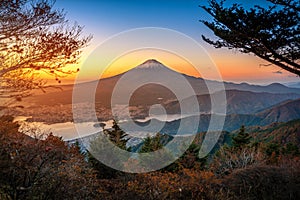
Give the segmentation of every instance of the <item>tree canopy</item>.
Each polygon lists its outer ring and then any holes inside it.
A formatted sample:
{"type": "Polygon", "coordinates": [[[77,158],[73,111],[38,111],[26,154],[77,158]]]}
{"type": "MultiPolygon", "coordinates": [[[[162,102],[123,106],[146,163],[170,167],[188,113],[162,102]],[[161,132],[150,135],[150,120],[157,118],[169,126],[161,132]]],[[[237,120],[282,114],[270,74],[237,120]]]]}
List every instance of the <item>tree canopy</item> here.
{"type": "Polygon", "coordinates": [[[249,134],[245,132],[245,127],[246,126],[242,125],[238,134],[232,138],[233,147],[238,148],[240,148],[250,143],[250,140],[251,138],[249,134]]]}
{"type": "Polygon", "coordinates": [[[139,152],[142,153],[147,153],[159,150],[160,149],[164,146],[162,143],[161,139],[162,135],[159,133],[158,133],[153,137],[151,137],[149,136],[144,139],[143,145],[139,152]]]}
{"type": "Polygon", "coordinates": [[[299,23],[300,19],[299,13],[300,7],[299,1],[295,0],[267,0],[271,5],[267,7],[262,7],[257,5],[252,8],[247,9],[238,4],[234,4],[228,7],[224,5],[225,0],[218,1],[214,0],[209,0],[209,6],[201,6],[204,10],[212,16],[214,20],[210,21],[201,20],[207,27],[213,31],[215,35],[220,38],[217,40],[212,40],[202,35],[203,40],[217,48],[225,47],[231,49],[237,49],[243,53],[251,53],[283,69],[300,76],[300,66],[299,62],[300,58],[300,27],[299,23]]]}
{"type": "Polygon", "coordinates": [[[85,161],[83,155],[80,154],[76,146],[69,146],[60,138],[50,134],[43,140],[30,137],[19,131],[19,126],[17,122],[13,122],[13,117],[9,116],[1,116],[0,118],[0,199],[83,199],[95,199],[96,190],[98,187],[94,172],[85,161]],[[1,195],[1,193],[5,194],[6,198],[1,195]]]}
{"type": "Polygon", "coordinates": [[[54,9],[54,0],[2,0],[0,4],[0,94],[0,98],[21,97],[28,95],[28,91],[37,88],[43,88],[45,81],[38,75],[42,72],[53,76],[59,83],[61,78],[71,73],[80,70],[76,68],[74,69],[66,68],[66,66],[77,63],[80,57],[82,49],[90,42],[92,36],[82,37],[82,33],[83,27],[75,23],[72,26],[65,18],[65,14],[64,10],[54,9]]]}

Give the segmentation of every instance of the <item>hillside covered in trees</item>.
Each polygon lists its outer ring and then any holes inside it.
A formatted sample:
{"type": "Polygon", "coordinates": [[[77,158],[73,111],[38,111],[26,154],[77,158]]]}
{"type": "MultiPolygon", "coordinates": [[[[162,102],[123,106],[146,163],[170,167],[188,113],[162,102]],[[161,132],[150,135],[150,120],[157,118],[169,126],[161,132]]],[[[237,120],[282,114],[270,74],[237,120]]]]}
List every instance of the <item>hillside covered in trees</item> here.
{"type": "Polygon", "coordinates": [[[193,6],[207,14],[200,21],[201,34],[189,20],[194,19],[192,7],[186,10],[192,1],[136,1],[132,4],[127,1],[89,1],[60,1],[57,6],[55,0],[0,0],[0,200],[38,200],[127,199],[174,200],[178,199],[215,200],[249,200],[260,199],[267,200],[300,200],[300,89],[298,84],[300,75],[299,2],[295,0],[265,0],[250,8],[248,2],[234,3],[230,6],[226,0],[209,0],[203,5],[193,6]],[[255,55],[259,61],[208,49],[198,50],[197,37],[202,34],[203,41],[217,48],[234,49],[242,53],[255,55]],[[45,125],[61,125],[61,131],[84,122],[89,129],[73,130],[70,142],[65,140],[66,132],[57,133],[34,127],[34,123],[45,125]],[[71,16],[80,16],[80,21],[85,22],[89,30],[94,31],[96,44],[77,22],[71,23],[63,7],[70,3],[71,16]],[[213,143],[211,151],[203,157],[202,147],[207,148],[206,138],[211,133],[219,139],[213,143]],[[100,53],[94,49],[83,55],[84,49],[91,43],[93,48],[105,39],[100,53]],[[20,123],[14,120],[26,117],[27,129],[22,128],[20,123]],[[140,132],[152,122],[156,125],[149,132],[140,132]],[[224,118],[212,124],[221,126],[210,129],[212,118],[224,118]],[[72,84],[62,85],[62,79],[70,77],[72,84]],[[83,142],[83,133],[85,138],[92,136],[87,148],[83,142]],[[132,40],[128,37],[121,39],[123,34],[133,34],[132,40]],[[278,71],[262,67],[276,66],[278,71]],[[173,141],[177,142],[172,148],[166,149],[173,141]],[[130,113],[121,120],[124,111],[130,113]],[[105,40],[111,33],[116,35],[105,40]],[[90,64],[85,70],[84,62],[90,64]],[[145,27],[127,31],[134,27],[145,27]],[[208,27],[212,32],[206,35],[208,27]],[[111,120],[112,127],[106,126],[111,120]],[[138,143],[132,143],[131,139],[135,139],[138,143]],[[160,122],[162,115],[167,117],[160,122]],[[177,27],[175,31],[168,28],[177,27]],[[191,135],[196,137],[189,141],[191,135]],[[117,92],[120,85],[124,86],[117,92]]]}
{"type": "MultiPolygon", "coordinates": [[[[299,147],[299,120],[291,121],[287,123],[273,124],[266,127],[243,127],[239,130],[231,133],[225,132],[213,154],[200,160],[198,156],[203,134],[198,134],[193,143],[184,154],[174,163],[158,171],[138,174],[124,173],[110,168],[99,162],[89,152],[81,153],[77,145],[69,145],[57,137],[50,134],[44,139],[38,138],[33,138],[18,132],[18,124],[13,122],[11,117],[3,116],[0,120],[0,142],[1,150],[0,154],[1,164],[0,196],[2,200],[20,199],[144,199],[248,199],[298,199],[300,195],[299,191],[300,185],[299,180],[300,176],[299,147]],[[284,141],[282,136],[286,136],[284,141]]],[[[146,138],[138,151],[142,153],[158,150],[169,140],[164,135],[156,134],[155,136],[146,138]]],[[[106,134],[112,142],[129,151],[124,145],[126,141],[125,135],[115,123],[114,129],[108,130],[106,134]]]]}

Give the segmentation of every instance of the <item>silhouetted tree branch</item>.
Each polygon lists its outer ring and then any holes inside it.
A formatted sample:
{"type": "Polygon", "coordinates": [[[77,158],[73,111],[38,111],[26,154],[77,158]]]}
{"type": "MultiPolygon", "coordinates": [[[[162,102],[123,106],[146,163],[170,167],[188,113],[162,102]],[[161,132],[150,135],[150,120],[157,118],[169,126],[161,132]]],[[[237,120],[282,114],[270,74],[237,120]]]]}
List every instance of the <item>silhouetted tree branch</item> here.
{"type": "Polygon", "coordinates": [[[83,28],[77,24],[71,25],[65,18],[65,14],[64,10],[55,10],[53,7],[55,1],[49,0],[3,0],[0,4],[0,97],[23,97],[29,95],[29,91],[36,88],[41,88],[45,85],[45,81],[39,76],[41,72],[52,75],[59,83],[62,77],[75,72],[80,69],[67,69],[66,66],[76,64],[81,54],[82,48],[86,47],[92,36],[81,37],[83,28]]]}
{"type": "Polygon", "coordinates": [[[203,40],[217,48],[225,47],[231,49],[237,49],[243,53],[251,53],[269,62],[278,66],[283,69],[300,76],[300,66],[299,62],[300,56],[300,27],[299,23],[300,19],[299,14],[300,5],[299,1],[293,0],[267,0],[274,5],[266,8],[257,5],[253,8],[248,9],[248,10],[237,4],[234,4],[230,7],[224,7],[224,0],[219,2],[215,0],[209,0],[209,7],[200,6],[215,19],[211,22],[203,20],[200,21],[214,32],[214,34],[221,39],[214,41],[202,35],[203,40]]]}

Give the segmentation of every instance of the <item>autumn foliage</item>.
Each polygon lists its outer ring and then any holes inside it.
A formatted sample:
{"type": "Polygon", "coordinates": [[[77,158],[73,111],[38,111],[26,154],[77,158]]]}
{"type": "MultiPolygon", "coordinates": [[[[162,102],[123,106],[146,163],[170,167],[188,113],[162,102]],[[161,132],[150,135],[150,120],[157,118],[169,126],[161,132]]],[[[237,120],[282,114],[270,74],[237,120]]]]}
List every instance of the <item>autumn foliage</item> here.
{"type": "Polygon", "coordinates": [[[77,146],[67,144],[59,138],[50,134],[43,140],[30,137],[18,131],[19,125],[13,122],[13,118],[8,116],[1,116],[0,124],[0,199],[8,200],[13,199],[143,199],[205,199],[209,200],[220,199],[299,199],[300,162],[299,155],[295,150],[295,146],[287,145],[277,150],[277,146],[268,144],[254,145],[250,143],[240,148],[232,146],[222,147],[213,155],[204,160],[197,159],[198,144],[194,142],[184,155],[172,165],[158,171],[137,174],[123,173],[114,173],[110,176],[110,168],[100,167],[87,158],[87,155],[82,154],[77,146]]]}
{"type": "Polygon", "coordinates": [[[44,140],[40,140],[32,138],[24,134],[18,132],[18,124],[12,122],[12,118],[4,116],[0,120],[0,193],[3,199],[87,199],[91,199],[95,194],[96,189],[95,187],[97,182],[94,175],[93,170],[89,168],[83,157],[76,147],[68,147],[64,141],[57,137],[51,134],[44,140]]]}

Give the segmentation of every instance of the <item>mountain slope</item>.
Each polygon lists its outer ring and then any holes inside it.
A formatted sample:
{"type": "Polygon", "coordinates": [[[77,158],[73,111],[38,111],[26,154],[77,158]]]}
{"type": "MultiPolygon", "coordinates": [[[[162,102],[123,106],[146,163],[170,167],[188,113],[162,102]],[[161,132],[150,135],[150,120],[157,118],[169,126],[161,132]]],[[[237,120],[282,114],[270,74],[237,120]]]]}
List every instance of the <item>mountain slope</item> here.
{"type": "Polygon", "coordinates": [[[277,122],[286,122],[295,119],[300,119],[300,99],[295,99],[297,100],[294,100],[282,103],[274,106],[255,115],[257,116],[261,118],[262,118],[264,123],[277,122]]]}
{"type": "MultiPolygon", "coordinates": [[[[168,122],[164,122],[156,119],[151,119],[152,126],[147,128],[146,132],[152,133],[159,132],[165,134],[177,134],[179,135],[192,134],[196,132],[204,132],[208,130],[209,125],[211,118],[211,114],[202,114],[199,118],[195,116],[191,116],[176,120],[168,122]],[[157,127],[164,127],[160,130],[157,130],[157,127]],[[180,130],[178,130],[180,126],[185,127],[180,130]],[[195,125],[198,125],[198,129],[195,130],[195,125]]],[[[243,125],[247,126],[268,125],[263,123],[262,124],[262,119],[254,115],[248,115],[232,114],[226,116],[224,126],[222,130],[227,131],[232,131],[238,129],[243,125]]],[[[136,132],[145,131],[144,127],[150,123],[150,120],[144,122],[135,122],[139,127],[134,126],[134,127],[124,121],[123,126],[127,128],[125,130],[136,132]]],[[[210,131],[217,131],[220,129],[217,129],[212,126],[210,131]]],[[[217,117],[219,116],[214,116],[217,117]]]]}
{"type": "Polygon", "coordinates": [[[276,93],[282,94],[291,93],[295,93],[299,94],[300,90],[296,88],[290,88],[279,83],[273,83],[269,85],[266,86],[254,85],[249,84],[245,83],[238,84],[232,83],[228,83],[228,81],[225,85],[226,90],[230,90],[235,89],[243,91],[261,92],[276,93]]]}
{"type": "MultiPolygon", "coordinates": [[[[91,85],[98,84],[95,96],[97,102],[99,102],[108,107],[109,107],[112,93],[116,84],[120,79],[122,77],[127,74],[131,74],[130,80],[126,80],[122,86],[123,93],[119,95],[128,95],[129,90],[129,86],[133,85],[146,79],[151,82],[157,75],[163,76],[166,80],[170,79],[171,84],[173,80],[171,77],[181,75],[189,82],[197,95],[209,94],[206,83],[209,83],[212,87],[210,92],[213,93],[218,91],[217,86],[220,86],[220,82],[198,78],[178,73],[170,69],[158,61],[151,59],[136,67],[122,74],[113,77],[102,79],[97,83],[95,81],[77,84],[77,88],[83,92],[88,89],[89,89],[91,85]]],[[[246,83],[236,84],[237,83],[224,82],[225,90],[235,90],[257,92],[263,92],[283,94],[293,93],[300,94],[300,89],[287,87],[283,85],[276,83],[267,86],[251,85],[246,83]]],[[[39,105],[68,104],[72,104],[72,85],[61,86],[62,91],[58,90],[49,92],[49,93],[37,95],[28,99],[28,101],[33,102],[39,105]]],[[[145,86],[140,87],[143,94],[147,94],[147,97],[153,97],[152,101],[148,100],[148,104],[161,103],[161,98],[165,101],[174,99],[174,95],[170,89],[159,87],[158,84],[148,84],[145,88],[145,86]],[[159,96],[164,95],[164,98],[159,96]]],[[[143,95],[136,94],[136,103],[133,97],[132,104],[140,104],[143,95]]],[[[183,84],[179,84],[173,83],[173,86],[180,90],[183,84]]],[[[82,94],[82,102],[91,101],[82,94]]],[[[192,93],[188,96],[194,95],[192,93]]]]}
{"type": "Polygon", "coordinates": [[[247,132],[253,137],[254,137],[256,141],[261,142],[278,143],[284,145],[288,143],[292,143],[296,145],[300,148],[300,119],[296,119],[296,120],[289,121],[284,123],[274,123],[266,126],[260,127],[249,127],[247,128],[247,132]]]}
{"type": "MultiPolygon", "coordinates": [[[[287,100],[291,100],[300,98],[300,94],[275,94],[263,92],[261,93],[256,93],[247,91],[231,90],[226,90],[226,98],[227,102],[224,102],[223,106],[227,106],[227,114],[254,114],[260,111],[287,100]]],[[[197,98],[201,112],[210,112],[211,108],[211,100],[210,95],[197,95],[197,98]]],[[[176,114],[180,113],[180,105],[179,101],[175,100],[171,101],[165,103],[165,107],[168,113],[176,114]]],[[[191,100],[189,97],[181,102],[183,104],[190,104],[191,100]]],[[[218,98],[221,93],[217,92],[212,95],[214,98],[218,98]]]]}
{"type": "Polygon", "coordinates": [[[291,82],[289,83],[285,83],[284,85],[291,88],[300,88],[300,82],[291,82]]]}

